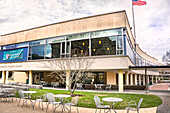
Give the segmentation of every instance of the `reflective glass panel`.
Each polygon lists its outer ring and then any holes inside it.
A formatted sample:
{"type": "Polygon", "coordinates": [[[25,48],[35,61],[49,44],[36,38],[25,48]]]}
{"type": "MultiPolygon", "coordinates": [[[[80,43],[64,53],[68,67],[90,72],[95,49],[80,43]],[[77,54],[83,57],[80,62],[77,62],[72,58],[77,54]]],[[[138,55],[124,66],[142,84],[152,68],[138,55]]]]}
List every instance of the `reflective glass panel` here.
{"type": "Polygon", "coordinates": [[[116,55],[116,37],[104,37],[102,38],[95,38],[91,40],[92,44],[91,43],[91,47],[92,45],[91,50],[92,48],[91,52],[92,56],[105,55],[116,55]]]}
{"type": "Polygon", "coordinates": [[[72,41],[71,44],[71,57],[76,57],[85,56],[89,56],[89,40],[87,39],[88,40],[84,40],[72,41]]]}
{"type": "Polygon", "coordinates": [[[122,36],[117,36],[117,49],[122,49],[123,48],[122,45],[122,36]]]}
{"type": "Polygon", "coordinates": [[[117,55],[123,55],[123,50],[118,50],[117,53],[117,55]]]}
{"type": "Polygon", "coordinates": [[[2,46],[3,49],[11,49],[15,48],[15,44],[11,44],[13,45],[2,46]]]}
{"type": "Polygon", "coordinates": [[[34,46],[30,47],[32,48],[32,60],[37,59],[44,59],[44,55],[45,45],[37,45],[39,46],[34,46]]]}
{"type": "Polygon", "coordinates": [[[99,31],[91,32],[91,37],[101,37],[105,36],[118,35],[122,35],[122,29],[113,29],[111,30],[99,31]]]}
{"type": "Polygon", "coordinates": [[[32,56],[32,47],[29,47],[29,51],[28,60],[31,60],[32,59],[31,54],[32,56]]]}
{"type": "Polygon", "coordinates": [[[53,58],[60,58],[60,43],[50,43],[52,44],[47,44],[46,47],[46,53],[45,57],[48,59],[53,58]]]}
{"type": "Polygon", "coordinates": [[[64,42],[65,41],[65,37],[57,37],[53,38],[47,39],[47,43],[53,43],[60,42],[64,42]]]}
{"type": "Polygon", "coordinates": [[[89,33],[83,33],[79,34],[71,35],[68,36],[68,40],[77,40],[82,39],[89,38],[89,33]]]}
{"type": "Polygon", "coordinates": [[[16,46],[17,48],[22,47],[26,47],[30,44],[27,42],[22,43],[16,44],[16,46]]]}
{"type": "Polygon", "coordinates": [[[46,42],[45,38],[44,40],[41,40],[33,41],[28,44],[33,45],[45,44],[45,40],[46,42]]]}

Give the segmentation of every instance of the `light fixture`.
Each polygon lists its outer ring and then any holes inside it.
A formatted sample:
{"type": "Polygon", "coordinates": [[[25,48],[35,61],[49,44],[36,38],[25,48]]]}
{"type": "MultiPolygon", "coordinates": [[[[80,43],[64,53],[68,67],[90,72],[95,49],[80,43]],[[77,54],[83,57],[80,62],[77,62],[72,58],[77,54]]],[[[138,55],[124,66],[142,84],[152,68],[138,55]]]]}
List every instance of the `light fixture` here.
{"type": "Polygon", "coordinates": [[[99,44],[101,44],[101,41],[99,41],[99,44]]]}

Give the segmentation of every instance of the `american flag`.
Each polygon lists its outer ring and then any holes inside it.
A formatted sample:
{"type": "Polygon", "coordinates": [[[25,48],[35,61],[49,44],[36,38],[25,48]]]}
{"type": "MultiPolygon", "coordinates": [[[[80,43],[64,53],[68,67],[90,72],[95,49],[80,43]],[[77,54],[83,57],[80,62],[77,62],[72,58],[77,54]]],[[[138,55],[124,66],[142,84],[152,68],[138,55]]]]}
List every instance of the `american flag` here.
{"type": "Polygon", "coordinates": [[[146,5],[147,4],[146,1],[136,0],[132,0],[133,4],[133,5],[137,5],[141,6],[142,5],[146,5]]]}

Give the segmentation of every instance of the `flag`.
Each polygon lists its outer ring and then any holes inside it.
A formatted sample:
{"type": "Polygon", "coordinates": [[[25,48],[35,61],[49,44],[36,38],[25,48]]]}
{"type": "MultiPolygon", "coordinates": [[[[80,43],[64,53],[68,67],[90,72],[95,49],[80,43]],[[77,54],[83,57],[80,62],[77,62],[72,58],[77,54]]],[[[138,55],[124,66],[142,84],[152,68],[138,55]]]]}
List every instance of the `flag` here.
{"type": "Polygon", "coordinates": [[[147,4],[146,1],[136,0],[132,0],[133,4],[133,5],[137,5],[141,6],[142,5],[146,5],[147,4]]]}

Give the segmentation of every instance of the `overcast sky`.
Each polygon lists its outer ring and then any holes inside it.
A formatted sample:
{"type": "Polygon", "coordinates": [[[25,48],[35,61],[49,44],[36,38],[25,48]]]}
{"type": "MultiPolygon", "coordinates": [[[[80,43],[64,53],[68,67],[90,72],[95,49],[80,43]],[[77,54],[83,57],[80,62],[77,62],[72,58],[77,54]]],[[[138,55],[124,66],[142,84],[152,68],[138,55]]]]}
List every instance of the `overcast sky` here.
{"type": "MultiPolygon", "coordinates": [[[[0,0],[0,35],[12,32],[14,32],[35,27],[49,24],[72,19],[89,16],[99,14],[107,13],[122,10],[126,10],[128,15],[129,20],[132,28],[133,26],[131,6],[131,0],[0,0]]],[[[170,0],[145,0],[148,4],[144,6],[134,6],[135,14],[136,30],[137,38],[137,42],[143,51],[156,58],[160,61],[163,55],[166,51],[170,49],[170,0]]]]}

